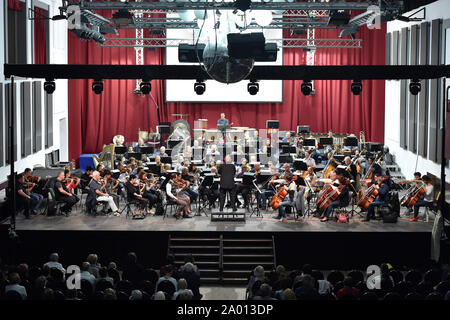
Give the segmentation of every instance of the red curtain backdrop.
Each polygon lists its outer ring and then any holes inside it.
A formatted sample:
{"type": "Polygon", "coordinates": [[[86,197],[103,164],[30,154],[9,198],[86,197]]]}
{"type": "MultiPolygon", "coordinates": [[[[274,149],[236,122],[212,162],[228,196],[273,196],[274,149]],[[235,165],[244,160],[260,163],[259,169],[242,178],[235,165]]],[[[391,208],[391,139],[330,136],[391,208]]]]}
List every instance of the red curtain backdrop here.
{"type": "MultiPolygon", "coordinates": [[[[164,81],[152,80],[152,93],[160,108],[161,121],[174,121],[172,114],[176,113],[189,114],[188,120],[192,128],[194,120],[201,118],[209,119],[209,126],[214,126],[221,112],[226,112],[227,118],[237,126],[245,126],[265,129],[266,120],[275,119],[280,120],[281,130],[296,130],[296,125],[310,125],[313,132],[325,132],[329,130],[352,133],[358,136],[360,131],[364,131],[367,141],[384,142],[384,103],[385,96],[384,81],[363,81],[363,90],[361,96],[354,96],[350,90],[351,81],[315,81],[314,86],[317,93],[313,96],[304,96],[300,90],[301,81],[283,81],[283,103],[240,104],[232,103],[164,103],[164,81]]],[[[135,81],[105,80],[104,91],[101,95],[95,95],[90,88],[92,80],[69,80],[69,126],[70,158],[76,158],[82,153],[91,153],[101,151],[103,144],[111,143],[114,135],[120,134],[125,136],[126,141],[137,141],[138,129],[144,130],[155,129],[157,122],[156,108],[150,96],[134,96],[135,81]]],[[[385,53],[385,24],[378,30],[369,30],[364,27],[355,37],[363,39],[362,49],[317,49],[315,57],[315,65],[384,65],[385,53]]],[[[133,48],[100,48],[95,43],[78,40],[73,34],[69,32],[69,64],[135,64],[135,52],[133,48]]],[[[283,53],[284,65],[305,65],[307,55],[300,49],[285,49],[283,53]]],[[[165,49],[149,50],[145,49],[145,64],[164,64],[165,49]]],[[[340,30],[316,30],[316,37],[323,39],[336,39],[340,30]]],[[[135,30],[120,30],[120,37],[135,37],[135,30]]]]}
{"type": "Polygon", "coordinates": [[[18,0],[8,0],[8,9],[16,11],[22,11],[23,5],[25,3],[23,3],[18,0]]]}
{"type": "Polygon", "coordinates": [[[36,18],[34,21],[34,64],[47,64],[46,34],[45,23],[46,22],[43,18],[48,16],[47,11],[37,7],[34,7],[34,15],[36,18]]]}

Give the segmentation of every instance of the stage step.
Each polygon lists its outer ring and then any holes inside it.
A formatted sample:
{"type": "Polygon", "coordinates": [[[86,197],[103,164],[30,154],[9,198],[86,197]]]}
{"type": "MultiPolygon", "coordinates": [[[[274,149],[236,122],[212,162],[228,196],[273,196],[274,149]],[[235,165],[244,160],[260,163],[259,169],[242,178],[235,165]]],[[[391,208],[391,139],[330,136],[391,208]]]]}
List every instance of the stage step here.
{"type": "Polygon", "coordinates": [[[213,209],[210,214],[211,220],[212,222],[219,221],[238,221],[245,222],[246,218],[246,210],[244,209],[238,209],[238,210],[234,212],[230,209],[227,209],[222,212],[219,211],[219,209],[213,209]]]}
{"type": "MultiPolygon", "coordinates": [[[[186,236],[173,237],[169,234],[168,254],[173,254],[176,258],[176,265],[180,266],[184,264],[184,257],[192,256],[199,269],[201,281],[202,283],[215,284],[229,283],[230,284],[246,284],[249,276],[254,268],[259,265],[263,266],[267,271],[273,269],[276,264],[274,242],[273,236],[253,238],[232,238],[227,234],[216,238],[204,237],[191,238],[186,236]]],[[[245,211],[241,209],[243,216],[245,220],[245,211]]],[[[219,215],[228,214],[228,212],[224,212],[219,215]]],[[[236,215],[240,213],[239,212],[230,213],[236,215]]]]}

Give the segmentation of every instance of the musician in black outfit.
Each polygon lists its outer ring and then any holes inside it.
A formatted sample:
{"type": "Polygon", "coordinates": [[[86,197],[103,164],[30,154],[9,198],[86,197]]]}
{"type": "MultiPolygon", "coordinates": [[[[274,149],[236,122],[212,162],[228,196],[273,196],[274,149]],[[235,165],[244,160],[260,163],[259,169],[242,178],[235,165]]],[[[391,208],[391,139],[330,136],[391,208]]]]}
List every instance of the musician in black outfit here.
{"type": "Polygon", "coordinates": [[[80,180],[80,187],[82,190],[86,188],[86,187],[89,183],[91,179],[93,172],[94,171],[92,166],[87,166],[86,169],[86,171],[81,175],[80,180]]]}
{"type": "MultiPolygon", "coordinates": [[[[244,200],[244,208],[248,207],[249,198],[251,190],[251,185],[244,184],[244,180],[242,183],[237,183],[236,187],[237,185],[236,195],[241,194],[244,200]]],[[[244,165],[242,168],[241,172],[236,176],[236,178],[241,179],[243,179],[245,173],[249,171],[248,167],[244,165]]]]}
{"type": "Polygon", "coordinates": [[[341,192],[336,200],[332,201],[328,206],[325,211],[323,219],[319,221],[324,222],[328,221],[328,219],[331,213],[334,208],[339,208],[348,206],[350,202],[350,198],[349,191],[348,182],[342,174],[341,174],[339,175],[338,176],[339,186],[334,185],[332,185],[333,189],[337,190],[340,186],[344,186],[341,191],[341,192]]]}
{"type": "Polygon", "coordinates": [[[387,204],[389,201],[389,186],[386,182],[385,184],[384,178],[380,174],[376,174],[375,177],[375,184],[374,184],[378,190],[378,195],[376,199],[376,200],[369,204],[368,211],[365,221],[368,221],[375,218],[375,207],[381,206],[387,204]]]}
{"type": "Polygon", "coordinates": [[[236,204],[236,192],[234,179],[236,172],[235,166],[232,164],[230,155],[225,156],[225,164],[221,165],[219,169],[219,175],[221,176],[220,181],[220,206],[219,208],[222,213],[225,202],[226,194],[229,193],[231,198],[231,203],[233,211],[237,211],[236,204]]]}
{"type": "Polygon", "coordinates": [[[374,163],[374,158],[372,157],[371,156],[368,160],[369,167],[372,167],[372,169],[371,169],[374,176],[377,175],[381,176],[382,174],[382,169],[380,165],[376,163],[374,163]]]}
{"type": "Polygon", "coordinates": [[[65,185],[62,181],[64,180],[64,172],[60,172],[57,177],[54,187],[55,192],[56,200],[64,202],[65,204],[61,209],[61,211],[67,215],[71,210],[71,209],[79,200],[79,198],[75,195],[69,192],[65,185]]]}

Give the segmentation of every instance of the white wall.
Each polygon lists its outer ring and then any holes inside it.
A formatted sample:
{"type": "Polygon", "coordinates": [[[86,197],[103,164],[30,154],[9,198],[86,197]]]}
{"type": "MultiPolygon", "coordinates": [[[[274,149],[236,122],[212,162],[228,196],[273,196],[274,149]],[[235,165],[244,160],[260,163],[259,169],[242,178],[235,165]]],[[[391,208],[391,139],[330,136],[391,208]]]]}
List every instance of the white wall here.
{"type": "MultiPolygon", "coordinates": [[[[32,168],[36,165],[45,165],[45,154],[57,149],[61,149],[61,144],[67,145],[67,133],[63,136],[60,135],[60,119],[67,118],[68,95],[67,80],[56,80],[56,89],[53,95],[53,146],[45,150],[45,132],[44,95],[42,95],[42,126],[42,150],[25,158],[21,159],[21,143],[20,100],[16,98],[16,124],[18,129],[16,137],[17,145],[17,160],[15,164],[15,168],[18,173],[28,167],[32,168]]],[[[50,46],[49,55],[50,63],[55,64],[63,64],[67,63],[67,21],[50,21],[49,28],[49,42],[50,46]]],[[[0,1],[0,83],[5,84],[10,82],[10,80],[5,79],[3,74],[5,39],[4,34],[6,1],[0,1]]],[[[40,0],[40,2],[50,6],[49,15],[52,16],[59,13],[58,7],[60,6],[60,0],[40,0]]],[[[7,178],[10,172],[10,165],[0,167],[0,182],[4,182],[7,178]]],[[[32,30],[34,21],[27,19],[27,39],[29,44],[33,43],[32,30]]],[[[28,45],[27,58],[27,63],[31,64],[34,54],[32,45],[28,45]]],[[[25,79],[16,79],[17,97],[20,97],[20,83],[25,80],[29,81],[33,79],[25,79]]],[[[32,0],[26,0],[27,10],[32,7],[32,0]]],[[[60,160],[67,160],[67,151],[65,155],[60,153],[60,160]]],[[[7,119],[5,119],[4,126],[4,138],[7,128],[7,119]]],[[[7,152],[7,143],[5,140],[5,152],[7,152]]],[[[3,120],[5,115],[0,115],[3,120]]],[[[2,157],[6,158],[6,154],[3,154],[2,157]]],[[[5,101],[0,102],[5,104],[5,101]]]]}
{"type": "MultiPolygon", "coordinates": [[[[385,143],[389,148],[391,153],[395,155],[396,161],[406,178],[411,178],[414,172],[418,171],[423,174],[429,172],[440,177],[440,165],[430,160],[400,147],[400,81],[386,81],[385,128],[385,143]]],[[[426,6],[425,21],[431,21],[437,19],[446,19],[450,18],[450,0],[441,0],[426,6]]],[[[401,29],[415,24],[419,24],[422,22],[413,22],[407,23],[399,21],[387,22],[387,32],[399,31],[401,29]]],[[[450,183],[450,171],[447,167],[446,172],[446,181],[450,183]]],[[[407,12],[404,16],[409,16],[407,12]]],[[[410,13],[419,10],[417,9],[410,13]]]]}

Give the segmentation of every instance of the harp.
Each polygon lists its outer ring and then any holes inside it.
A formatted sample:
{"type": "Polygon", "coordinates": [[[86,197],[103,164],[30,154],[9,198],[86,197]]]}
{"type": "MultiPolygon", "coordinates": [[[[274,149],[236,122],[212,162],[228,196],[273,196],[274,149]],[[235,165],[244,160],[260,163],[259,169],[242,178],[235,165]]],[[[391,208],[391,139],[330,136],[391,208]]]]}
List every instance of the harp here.
{"type": "Polygon", "coordinates": [[[108,168],[113,169],[114,167],[114,159],[115,155],[114,151],[115,149],[115,145],[113,144],[108,144],[110,145],[105,145],[101,154],[100,157],[94,154],[93,157],[95,167],[97,167],[100,163],[104,168],[108,168]]]}

